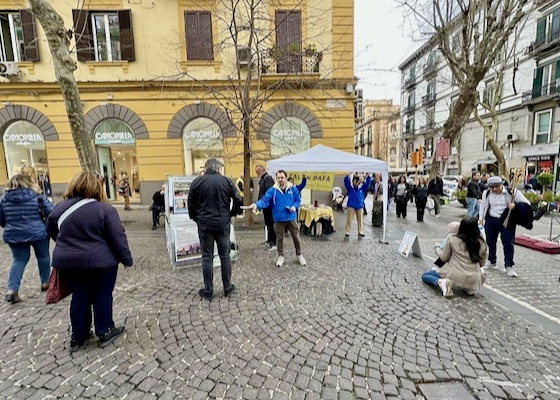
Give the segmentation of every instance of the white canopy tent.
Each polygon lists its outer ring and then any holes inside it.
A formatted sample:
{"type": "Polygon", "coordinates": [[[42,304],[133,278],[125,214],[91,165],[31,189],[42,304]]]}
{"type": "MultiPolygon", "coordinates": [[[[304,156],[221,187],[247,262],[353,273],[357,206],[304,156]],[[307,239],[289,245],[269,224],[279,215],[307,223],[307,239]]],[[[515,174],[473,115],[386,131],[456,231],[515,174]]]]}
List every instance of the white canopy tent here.
{"type": "Polygon", "coordinates": [[[387,175],[388,177],[388,166],[386,162],[368,157],[361,156],[328,147],[321,145],[317,145],[300,153],[273,160],[267,162],[267,168],[272,177],[279,170],[305,172],[324,171],[341,173],[346,174],[356,171],[361,172],[373,172],[382,174],[383,200],[383,241],[385,243],[387,214],[388,190],[387,175]]]}

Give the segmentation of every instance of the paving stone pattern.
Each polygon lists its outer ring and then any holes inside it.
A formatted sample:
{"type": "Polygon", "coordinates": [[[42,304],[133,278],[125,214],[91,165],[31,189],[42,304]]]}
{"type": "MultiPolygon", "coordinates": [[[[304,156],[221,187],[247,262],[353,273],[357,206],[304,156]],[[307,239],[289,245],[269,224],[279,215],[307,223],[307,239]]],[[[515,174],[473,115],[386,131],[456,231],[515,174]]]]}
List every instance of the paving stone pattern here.
{"type": "MultiPolygon", "coordinates": [[[[403,229],[393,223],[390,245],[378,244],[376,229],[368,227],[375,237],[342,239],[343,214],[337,213],[337,234],[322,240],[304,239],[304,254],[309,262],[305,268],[298,265],[291,242],[287,240],[286,262],[281,269],[274,266],[276,255],[262,248],[260,233],[238,232],[241,255],[232,272],[237,291],[229,298],[223,297],[218,267],[214,297],[210,303],[199,298],[202,277],[199,268],[171,269],[166,255],[162,230],[151,232],[147,211],[124,214],[135,261],[134,269],[119,271],[114,304],[115,322],[126,326],[126,334],[103,350],[96,343],[69,355],[69,300],[46,306],[40,293],[35,261],[28,265],[21,291],[23,302],[15,305],[0,304],[0,399],[90,398],[111,399],[407,399],[421,398],[417,384],[462,381],[477,399],[560,399],[560,371],[558,338],[514,315],[481,296],[470,298],[459,294],[449,301],[418,279],[425,266],[420,260],[398,257],[394,240],[403,229]]],[[[11,259],[7,245],[0,245],[1,278],[5,283],[11,259]]]]}

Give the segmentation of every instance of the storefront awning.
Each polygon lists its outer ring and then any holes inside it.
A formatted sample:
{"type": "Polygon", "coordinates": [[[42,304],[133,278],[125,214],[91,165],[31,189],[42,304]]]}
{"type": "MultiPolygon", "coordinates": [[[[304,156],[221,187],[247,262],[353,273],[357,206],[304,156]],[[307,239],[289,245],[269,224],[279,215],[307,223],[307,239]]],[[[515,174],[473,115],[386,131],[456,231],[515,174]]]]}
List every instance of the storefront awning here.
{"type": "Polygon", "coordinates": [[[482,165],[493,164],[496,162],[496,158],[494,157],[486,157],[488,158],[480,159],[476,160],[473,164],[474,165],[482,165]]]}
{"type": "Polygon", "coordinates": [[[537,145],[525,147],[520,149],[521,156],[524,157],[536,156],[547,155],[555,155],[559,154],[559,148],[560,144],[555,142],[554,143],[537,145]]]}

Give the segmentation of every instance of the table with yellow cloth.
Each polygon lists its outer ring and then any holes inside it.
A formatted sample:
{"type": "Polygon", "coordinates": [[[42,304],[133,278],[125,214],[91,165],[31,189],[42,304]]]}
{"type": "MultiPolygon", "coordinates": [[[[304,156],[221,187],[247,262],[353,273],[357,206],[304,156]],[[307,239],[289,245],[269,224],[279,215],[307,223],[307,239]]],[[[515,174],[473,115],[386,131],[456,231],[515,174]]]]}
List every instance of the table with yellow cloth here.
{"type": "MultiPolygon", "coordinates": [[[[315,236],[321,236],[323,230],[318,230],[317,227],[322,225],[323,221],[328,221],[333,229],[335,224],[334,213],[332,207],[324,205],[320,205],[319,207],[315,207],[308,205],[300,206],[298,220],[301,224],[301,230],[305,233],[311,234],[315,236]],[[312,230],[313,226],[316,228],[312,230]]],[[[327,233],[332,233],[332,228],[331,231],[327,233]]]]}

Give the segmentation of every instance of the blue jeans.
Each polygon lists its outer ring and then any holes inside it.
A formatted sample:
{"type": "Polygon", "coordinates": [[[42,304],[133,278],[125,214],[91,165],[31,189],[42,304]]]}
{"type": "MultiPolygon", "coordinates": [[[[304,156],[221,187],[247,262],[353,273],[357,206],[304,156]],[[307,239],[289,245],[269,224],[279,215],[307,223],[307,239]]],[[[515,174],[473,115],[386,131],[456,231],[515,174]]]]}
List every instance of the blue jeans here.
{"type": "Polygon", "coordinates": [[[504,252],[505,260],[505,266],[510,267],[514,265],[513,257],[514,257],[515,224],[512,228],[507,228],[503,226],[503,222],[498,218],[487,216],[485,224],[486,239],[489,250],[489,254],[488,259],[490,263],[496,263],[497,259],[497,254],[496,256],[498,234],[500,234],[504,252]]]}
{"type": "Polygon", "coordinates": [[[113,316],[113,299],[112,294],[116,282],[117,272],[117,266],[109,268],[73,269],[60,269],[61,277],[69,286],[72,292],[72,297],[70,307],[70,317],[72,329],[72,339],[79,343],[83,342],[89,338],[89,334],[92,322],[92,307],[94,317],[95,333],[98,337],[106,333],[110,329],[114,327],[113,316]]]}
{"type": "Polygon", "coordinates": [[[425,283],[437,286],[437,281],[442,278],[441,277],[435,270],[429,270],[422,275],[422,279],[425,283]]]}
{"type": "Polygon", "coordinates": [[[473,217],[478,218],[479,211],[480,209],[480,205],[478,201],[478,199],[469,197],[466,198],[467,208],[467,212],[466,217],[473,217]]]}
{"type": "Polygon", "coordinates": [[[228,289],[231,285],[230,237],[230,226],[228,225],[224,230],[218,231],[205,230],[200,228],[198,230],[202,255],[202,268],[204,283],[204,289],[208,294],[212,294],[213,290],[213,267],[214,243],[216,243],[218,249],[218,253],[221,263],[221,272],[223,285],[224,289],[228,289]]]}
{"type": "Polygon", "coordinates": [[[49,246],[50,238],[31,242],[19,243],[10,243],[8,244],[12,252],[13,258],[13,262],[10,269],[8,280],[8,290],[18,291],[19,289],[24,270],[30,258],[30,247],[33,247],[37,259],[41,283],[47,283],[49,279],[50,269],[50,259],[49,246]]]}

